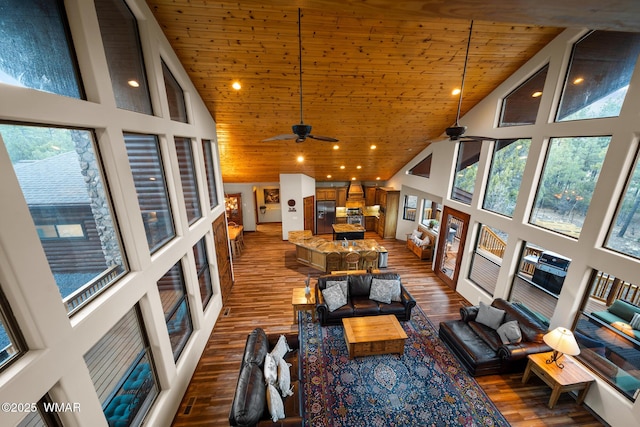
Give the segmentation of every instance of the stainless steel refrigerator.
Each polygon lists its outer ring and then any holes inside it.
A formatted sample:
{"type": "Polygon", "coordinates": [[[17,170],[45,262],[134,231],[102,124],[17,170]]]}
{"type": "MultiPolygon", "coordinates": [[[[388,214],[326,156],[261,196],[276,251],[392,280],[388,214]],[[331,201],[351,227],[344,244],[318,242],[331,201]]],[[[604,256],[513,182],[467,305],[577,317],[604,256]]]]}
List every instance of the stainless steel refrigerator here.
{"type": "Polygon", "coordinates": [[[334,232],[332,226],[335,222],[336,202],[334,201],[317,201],[316,208],[316,234],[330,234],[334,232]]]}

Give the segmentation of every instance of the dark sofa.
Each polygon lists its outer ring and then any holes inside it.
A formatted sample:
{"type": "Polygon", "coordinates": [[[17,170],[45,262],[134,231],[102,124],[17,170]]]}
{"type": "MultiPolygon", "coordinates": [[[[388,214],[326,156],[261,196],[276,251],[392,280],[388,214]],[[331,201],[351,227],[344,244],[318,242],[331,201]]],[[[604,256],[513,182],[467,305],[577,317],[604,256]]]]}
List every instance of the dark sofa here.
{"type": "Polygon", "coordinates": [[[315,287],[316,309],[321,325],[334,325],[341,324],[342,318],[365,316],[394,314],[401,322],[411,319],[411,310],[417,303],[401,283],[401,279],[399,273],[387,272],[383,273],[349,274],[345,275],[328,275],[319,277],[315,287]],[[400,280],[400,302],[392,302],[388,304],[369,299],[371,284],[374,278],[385,280],[400,280]],[[348,281],[347,304],[331,312],[321,293],[326,287],[327,281],[344,281],[348,281]]]}
{"type": "Polygon", "coordinates": [[[536,353],[552,351],[544,342],[542,337],[547,331],[547,327],[531,316],[522,308],[503,299],[497,299],[492,302],[491,306],[505,311],[503,323],[516,320],[521,331],[522,341],[516,344],[503,344],[496,330],[475,321],[479,308],[478,306],[464,307],[460,309],[461,319],[444,322],[440,323],[439,336],[451,349],[472,376],[476,376],[524,371],[527,363],[527,355],[536,353]]]}
{"type": "Polygon", "coordinates": [[[247,338],[236,389],[229,416],[229,424],[233,426],[250,427],[248,426],[296,427],[303,426],[303,402],[300,378],[301,374],[299,362],[299,348],[298,333],[284,334],[291,351],[285,355],[284,360],[291,364],[290,372],[293,395],[283,398],[285,418],[273,423],[267,406],[265,377],[263,371],[265,355],[272,350],[281,334],[267,334],[260,328],[256,328],[247,338]]]}

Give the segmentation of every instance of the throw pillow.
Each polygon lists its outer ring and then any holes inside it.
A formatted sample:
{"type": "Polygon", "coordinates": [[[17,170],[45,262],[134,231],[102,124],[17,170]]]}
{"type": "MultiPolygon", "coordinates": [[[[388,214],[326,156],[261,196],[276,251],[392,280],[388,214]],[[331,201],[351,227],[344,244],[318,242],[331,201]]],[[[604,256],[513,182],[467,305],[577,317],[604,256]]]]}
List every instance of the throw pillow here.
{"type": "Polygon", "coordinates": [[[327,279],[325,288],[328,288],[334,286],[339,285],[345,296],[346,298],[348,295],[348,282],[347,280],[341,281],[336,281],[328,280],[327,279]]]}
{"type": "Polygon", "coordinates": [[[630,324],[633,329],[640,330],[640,313],[635,313],[633,316],[632,321],[631,319],[630,324]]]}
{"type": "Polygon", "coordinates": [[[267,394],[266,392],[267,403],[271,417],[271,418],[274,423],[281,419],[285,419],[284,409],[284,405],[281,397],[276,388],[272,384],[268,384],[267,387],[267,394]]]}
{"type": "Polygon", "coordinates": [[[416,229],[412,231],[411,238],[421,238],[422,236],[422,232],[416,229]]]}
{"type": "Polygon", "coordinates": [[[422,241],[422,246],[427,247],[428,247],[431,242],[430,243],[430,239],[427,235],[422,241]]]}
{"type": "Polygon", "coordinates": [[[497,332],[503,344],[515,344],[521,342],[522,336],[517,320],[506,322],[498,327],[497,332]]]}
{"type": "Polygon", "coordinates": [[[273,356],[269,353],[265,355],[264,368],[264,372],[265,382],[268,384],[272,384],[276,383],[277,379],[277,364],[273,356]]]}
{"type": "Polygon", "coordinates": [[[282,359],[283,359],[287,352],[292,351],[288,344],[284,335],[280,335],[279,339],[271,352],[271,354],[276,362],[277,363],[282,359]]]}
{"type": "Polygon", "coordinates": [[[481,302],[479,304],[479,309],[475,321],[495,330],[502,324],[503,319],[505,315],[505,311],[491,306],[481,302]]]}
{"type": "Polygon", "coordinates": [[[377,282],[382,284],[391,288],[391,301],[397,302],[401,302],[401,291],[400,280],[394,279],[382,279],[372,278],[372,285],[377,282]]]}
{"type": "Polygon", "coordinates": [[[373,279],[370,290],[369,299],[387,304],[391,304],[391,299],[392,287],[386,281],[375,279],[373,279]]]}
{"type": "Polygon", "coordinates": [[[346,296],[342,291],[340,286],[333,286],[322,290],[322,295],[328,306],[330,313],[341,307],[347,304],[347,300],[346,296]]]}
{"type": "Polygon", "coordinates": [[[290,372],[289,367],[292,365],[288,363],[283,359],[280,359],[278,366],[278,387],[280,390],[282,397],[285,397],[293,395],[293,389],[291,386],[290,372]]]}

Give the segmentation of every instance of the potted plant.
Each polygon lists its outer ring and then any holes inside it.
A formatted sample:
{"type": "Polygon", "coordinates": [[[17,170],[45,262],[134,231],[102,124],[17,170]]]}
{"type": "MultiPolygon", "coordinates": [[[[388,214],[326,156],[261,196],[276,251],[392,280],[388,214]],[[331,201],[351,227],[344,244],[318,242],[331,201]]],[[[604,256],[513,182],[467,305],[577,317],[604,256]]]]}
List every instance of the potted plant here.
{"type": "Polygon", "coordinates": [[[428,222],[428,227],[431,229],[436,228],[439,224],[438,220],[432,219],[428,222]]]}

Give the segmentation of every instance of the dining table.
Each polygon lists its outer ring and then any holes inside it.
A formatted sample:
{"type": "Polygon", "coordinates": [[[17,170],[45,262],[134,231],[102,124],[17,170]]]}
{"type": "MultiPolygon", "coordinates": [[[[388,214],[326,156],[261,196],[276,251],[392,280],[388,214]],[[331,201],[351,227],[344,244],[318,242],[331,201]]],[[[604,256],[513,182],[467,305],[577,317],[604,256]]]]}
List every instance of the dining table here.
{"type": "Polygon", "coordinates": [[[238,238],[242,236],[243,230],[243,225],[228,225],[228,236],[230,243],[233,257],[236,257],[240,255],[239,242],[238,238]]]}

